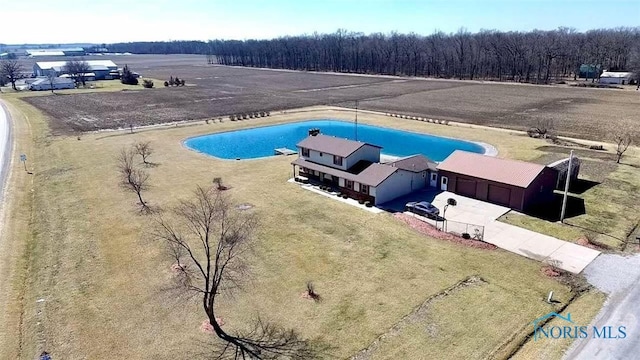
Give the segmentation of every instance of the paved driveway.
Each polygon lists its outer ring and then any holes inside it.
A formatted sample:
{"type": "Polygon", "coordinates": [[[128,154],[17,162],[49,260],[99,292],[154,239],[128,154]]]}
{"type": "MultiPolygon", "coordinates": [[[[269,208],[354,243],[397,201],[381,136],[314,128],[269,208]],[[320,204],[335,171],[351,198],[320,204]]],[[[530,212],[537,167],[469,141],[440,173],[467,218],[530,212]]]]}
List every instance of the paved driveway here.
{"type": "MultiPolygon", "coordinates": [[[[595,250],[548,236],[495,220],[510,210],[509,208],[465,197],[448,192],[438,192],[434,190],[426,190],[402,198],[388,204],[384,204],[389,210],[404,211],[404,204],[409,201],[429,201],[439,208],[441,212],[449,222],[448,227],[449,231],[454,226],[460,226],[452,222],[468,223],[484,226],[484,241],[495,245],[506,250],[535,260],[554,263],[560,268],[573,273],[579,273],[601,253],[595,250]],[[457,206],[448,206],[445,215],[443,211],[449,197],[457,200],[457,206]]],[[[426,220],[434,224],[434,220],[426,220]]],[[[472,231],[467,231],[472,235],[472,231]]]]}

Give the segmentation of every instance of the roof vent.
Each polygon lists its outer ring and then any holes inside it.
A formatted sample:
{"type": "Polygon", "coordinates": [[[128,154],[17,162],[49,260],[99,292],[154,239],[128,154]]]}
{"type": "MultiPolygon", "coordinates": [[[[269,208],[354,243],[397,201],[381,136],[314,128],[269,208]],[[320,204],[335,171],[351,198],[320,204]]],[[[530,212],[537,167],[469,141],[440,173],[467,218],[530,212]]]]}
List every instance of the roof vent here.
{"type": "Polygon", "coordinates": [[[311,128],[313,129],[309,129],[308,134],[310,136],[315,136],[319,134],[320,134],[320,129],[318,128],[311,128]]]}

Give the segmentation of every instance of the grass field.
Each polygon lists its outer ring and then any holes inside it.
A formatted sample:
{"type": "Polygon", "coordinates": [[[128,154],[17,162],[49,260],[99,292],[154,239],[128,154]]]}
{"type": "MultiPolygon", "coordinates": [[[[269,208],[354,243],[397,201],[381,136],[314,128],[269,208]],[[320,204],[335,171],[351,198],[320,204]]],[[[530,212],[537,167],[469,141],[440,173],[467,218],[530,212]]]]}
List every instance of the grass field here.
{"type": "MultiPolygon", "coordinates": [[[[591,237],[594,243],[602,246],[603,250],[636,250],[632,245],[635,241],[636,229],[640,223],[640,214],[634,210],[640,201],[640,151],[636,148],[630,148],[620,164],[615,164],[615,153],[584,150],[576,150],[576,154],[582,161],[580,176],[583,183],[588,183],[587,187],[571,189],[571,196],[580,202],[583,208],[581,214],[569,216],[563,224],[542,220],[532,216],[510,213],[502,217],[503,221],[565,240],[574,242],[585,235],[591,237]]],[[[550,152],[534,160],[547,165],[553,159],[566,158],[571,148],[545,146],[540,148],[550,152]]]]}
{"type": "Polygon", "coordinates": [[[557,133],[567,136],[605,141],[620,129],[637,129],[635,109],[640,105],[640,99],[635,91],[608,89],[589,89],[564,86],[541,86],[470,81],[440,80],[269,70],[206,65],[205,57],[177,56],[130,56],[112,57],[116,63],[129,65],[144,76],[159,79],[168,79],[170,75],[184,78],[191,86],[154,92],[136,91],[85,94],[77,97],[36,97],[27,100],[58,120],[52,127],[56,134],[135,125],[141,125],[224,116],[235,113],[289,109],[317,105],[333,105],[353,108],[357,99],[361,109],[399,113],[476,124],[524,130],[534,125],[540,120],[554,120],[557,133]]]}
{"type": "MultiPolygon", "coordinates": [[[[245,291],[223,301],[219,312],[230,329],[243,327],[256,314],[301,332],[307,338],[319,338],[335,346],[330,357],[348,358],[357,354],[374,359],[406,357],[419,358],[502,357],[526,339],[532,319],[565,305],[571,295],[567,286],[541,274],[539,263],[499,250],[480,250],[424,237],[387,214],[372,214],[312,193],[285,181],[291,176],[290,156],[246,161],[222,161],[185,149],[180,142],[189,136],[244,127],[313,118],[352,118],[352,112],[329,110],[280,114],[263,119],[207,124],[203,122],[143,131],[83,134],[79,140],[74,136],[51,136],[44,115],[19,99],[9,97],[16,121],[30,125],[31,133],[22,134],[18,143],[32,139],[33,201],[25,205],[30,214],[16,214],[15,221],[27,219],[29,224],[16,235],[26,238],[27,249],[22,249],[25,266],[21,267],[14,290],[20,294],[22,312],[9,314],[13,320],[0,339],[0,357],[31,359],[44,349],[61,359],[98,358],[188,358],[206,337],[198,328],[205,318],[196,298],[186,302],[163,290],[170,282],[170,262],[163,245],[148,239],[149,218],[138,213],[133,196],[118,187],[115,158],[120,149],[142,139],[150,141],[155,150],[151,160],[159,165],[148,169],[153,186],[146,196],[152,205],[167,207],[186,197],[195,186],[210,184],[214,177],[222,177],[235,201],[253,204],[262,224],[252,266],[252,277],[245,291]],[[313,280],[324,301],[317,304],[300,297],[308,280],[313,280]],[[551,289],[561,303],[550,305],[543,300],[551,289]],[[378,336],[386,336],[377,346],[371,344],[378,336]],[[388,332],[396,325],[400,332],[388,332]]],[[[546,155],[539,140],[502,131],[430,124],[362,113],[360,122],[492,143],[505,158],[532,159],[546,155]]]]}

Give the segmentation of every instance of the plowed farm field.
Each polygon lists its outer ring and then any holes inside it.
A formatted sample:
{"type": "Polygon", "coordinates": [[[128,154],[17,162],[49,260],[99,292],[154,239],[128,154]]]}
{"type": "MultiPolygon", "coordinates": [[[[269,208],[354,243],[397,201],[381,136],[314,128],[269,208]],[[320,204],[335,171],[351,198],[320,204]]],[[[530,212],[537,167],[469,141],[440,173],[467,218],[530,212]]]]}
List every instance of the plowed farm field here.
{"type": "Polygon", "coordinates": [[[188,86],[176,88],[165,88],[159,83],[154,90],[140,87],[125,91],[66,94],[62,96],[39,96],[24,99],[49,115],[52,132],[59,134],[134,126],[222,117],[232,114],[265,111],[276,111],[316,105],[328,105],[354,107],[357,99],[361,109],[523,130],[535,125],[540,120],[552,119],[557,134],[595,140],[609,138],[620,129],[635,129],[640,121],[636,110],[640,104],[640,94],[632,89],[598,89],[576,88],[563,85],[551,86],[431,79],[427,79],[271,70],[207,65],[204,57],[189,55],[134,55],[111,58],[119,65],[127,64],[145,77],[165,80],[174,75],[186,80],[188,86]]]}

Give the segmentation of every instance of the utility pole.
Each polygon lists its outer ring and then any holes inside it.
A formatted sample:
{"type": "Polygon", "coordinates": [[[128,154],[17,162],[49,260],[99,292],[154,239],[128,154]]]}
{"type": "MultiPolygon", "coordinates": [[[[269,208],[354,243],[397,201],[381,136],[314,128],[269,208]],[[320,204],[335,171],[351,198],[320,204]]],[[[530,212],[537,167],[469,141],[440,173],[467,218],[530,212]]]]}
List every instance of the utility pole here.
{"type": "Polygon", "coordinates": [[[560,220],[563,224],[565,216],[567,200],[570,181],[572,168],[572,164],[574,151],[572,150],[571,149],[569,160],[566,179],[565,184],[562,207],[561,213],[560,220]]]}
{"type": "Polygon", "coordinates": [[[358,100],[355,100],[355,141],[359,140],[358,139],[358,134],[357,130],[358,122],[358,100]]]}

